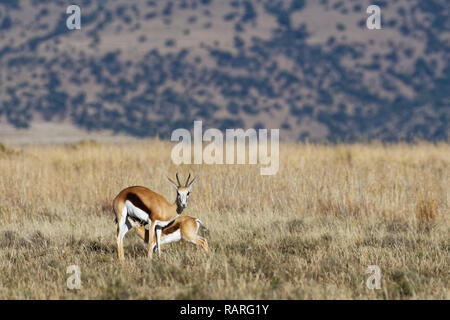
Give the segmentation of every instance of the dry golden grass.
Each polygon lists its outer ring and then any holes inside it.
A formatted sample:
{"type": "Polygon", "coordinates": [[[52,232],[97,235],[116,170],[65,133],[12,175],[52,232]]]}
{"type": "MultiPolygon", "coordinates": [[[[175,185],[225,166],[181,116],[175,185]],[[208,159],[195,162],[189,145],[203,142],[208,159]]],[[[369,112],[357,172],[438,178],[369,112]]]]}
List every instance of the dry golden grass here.
{"type": "Polygon", "coordinates": [[[196,165],[176,167],[170,160],[171,144],[159,141],[149,141],[139,144],[118,146],[91,142],[68,146],[30,146],[19,149],[0,146],[0,299],[180,299],[412,299],[449,299],[449,253],[450,145],[445,143],[435,145],[426,143],[385,145],[377,144],[338,145],[282,144],[280,148],[280,169],[275,176],[260,176],[258,165],[196,165]],[[173,176],[177,170],[184,176],[189,171],[200,175],[185,213],[200,218],[208,226],[210,251],[207,255],[192,244],[181,242],[165,246],[161,257],[148,264],[146,260],[146,245],[131,231],[125,238],[126,263],[121,264],[116,260],[115,235],[111,201],[122,188],[132,185],[144,185],[173,200],[174,193],[165,176],[173,176]],[[368,265],[379,265],[382,273],[381,290],[370,290],[365,286],[368,265]],[[74,264],[81,266],[81,290],[68,290],[66,268],[74,264]]]}

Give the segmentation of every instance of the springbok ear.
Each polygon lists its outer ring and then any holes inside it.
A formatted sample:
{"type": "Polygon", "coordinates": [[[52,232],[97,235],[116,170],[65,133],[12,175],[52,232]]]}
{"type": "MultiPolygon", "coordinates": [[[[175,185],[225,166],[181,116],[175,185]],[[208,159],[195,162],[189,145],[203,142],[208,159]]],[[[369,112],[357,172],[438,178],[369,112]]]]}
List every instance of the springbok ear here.
{"type": "Polygon", "coordinates": [[[178,188],[176,184],[168,177],[167,178],[168,180],[171,185],[177,190],[178,190],[178,188]]]}
{"type": "Polygon", "coordinates": [[[188,187],[189,189],[189,191],[192,187],[198,176],[196,176],[190,183],[188,187]]]}

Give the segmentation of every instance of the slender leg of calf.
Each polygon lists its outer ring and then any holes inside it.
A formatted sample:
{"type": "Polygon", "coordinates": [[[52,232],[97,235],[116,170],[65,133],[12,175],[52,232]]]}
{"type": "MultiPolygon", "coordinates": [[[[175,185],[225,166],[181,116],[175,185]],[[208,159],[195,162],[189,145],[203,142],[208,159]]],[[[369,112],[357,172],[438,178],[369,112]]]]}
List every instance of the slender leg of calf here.
{"type": "Polygon", "coordinates": [[[195,243],[195,244],[201,246],[207,253],[208,249],[208,244],[206,239],[198,235],[196,239],[189,240],[190,242],[195,243]]]}
{"type": "Polygon", "coordinates": [[[209,249],[208,244],[206,239],[199,236],[199,241],[203,244],[200,244],[205,251],[207,252],[209,249]]]}
{"type": "Polygon", "coordinates": [[[140,226],[138,227],[134,227],[134,229],[139,237],[147,243],[149,238],[149,232],[146,231],[145,226],[140,226]]]}

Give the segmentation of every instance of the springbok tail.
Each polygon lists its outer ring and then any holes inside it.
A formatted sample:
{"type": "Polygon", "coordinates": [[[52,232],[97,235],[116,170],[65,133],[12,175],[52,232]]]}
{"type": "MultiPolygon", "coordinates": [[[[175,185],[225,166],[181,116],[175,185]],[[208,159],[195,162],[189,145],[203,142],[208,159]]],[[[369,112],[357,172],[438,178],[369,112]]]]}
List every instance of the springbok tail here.
{"type": "Polygon", "coordinates": [[[113,207],[112,211],[114,216],[114,218],[113,219],[116,225],[118,223],[117,216],[114,208],[114,204],[113,207]]]}
{"type": "Polygon", "coordinates": [[[202,232],[202,236],[207,236],[209,235],[209,231],[200,219],[196,219],[196,221],[199,226],[202,232]]]}

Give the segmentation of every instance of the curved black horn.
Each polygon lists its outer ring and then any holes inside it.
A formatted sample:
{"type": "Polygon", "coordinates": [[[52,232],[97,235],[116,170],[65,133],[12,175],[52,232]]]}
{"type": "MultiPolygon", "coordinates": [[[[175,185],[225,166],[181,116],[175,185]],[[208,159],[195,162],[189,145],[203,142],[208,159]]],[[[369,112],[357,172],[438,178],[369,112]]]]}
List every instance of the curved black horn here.
{"type": "Polygon", "coordinates": [[[189,172],[189,175],[186,181],[185,186],[186,188],[188,186],[190,177],[191,176],[189,172]]]}
{"type": "Polygon", "coordinates": [[[178,187],[182,185],[181,184],[178,176],[178,171],[176,174],[176,178],[178,183],[178,187]]]}

